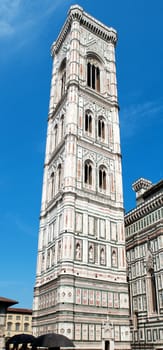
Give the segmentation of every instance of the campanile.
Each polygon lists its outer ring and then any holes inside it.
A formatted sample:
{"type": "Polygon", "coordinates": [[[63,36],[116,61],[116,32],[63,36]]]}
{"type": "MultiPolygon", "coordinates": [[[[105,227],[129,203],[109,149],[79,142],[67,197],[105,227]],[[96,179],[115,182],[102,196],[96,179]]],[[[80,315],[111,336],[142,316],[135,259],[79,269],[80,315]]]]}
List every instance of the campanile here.
{"type": "Polygon", "coordinates": [[[120,142],[115,53],[117,34],[113,28],[106,26],[88,14],[80,7],[76,5],[70,8],[65,22],[58,36],[51,49],[53,63],[48,121],[40,222],[36,279],[34,291],[33,314],[33,325],[34,335],[52,332],[60,333],[72,339],[78,349],[94,349],[111,350],[130,349],[128,290],[126,279],[126,269],[124,219],[120,142]]]}

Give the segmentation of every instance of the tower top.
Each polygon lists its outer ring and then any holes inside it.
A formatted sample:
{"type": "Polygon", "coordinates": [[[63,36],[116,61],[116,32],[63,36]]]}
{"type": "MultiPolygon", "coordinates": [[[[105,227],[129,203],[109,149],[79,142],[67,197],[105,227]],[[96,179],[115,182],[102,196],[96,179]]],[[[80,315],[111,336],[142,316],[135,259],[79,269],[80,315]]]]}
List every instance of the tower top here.
{"type": "Polygon", "coordinates": [[[140,204],[141,200],[139,199],[142,197],[143,193],[147,191],[152,185],[152,182],[146,179],[142,178],[139,179],[132,184],[132,189],[136,192],[136,196],[137,204],[140,204]]]}
{"type": "Polygon", "coordinates": [[[92,33],[96,34],[100,38],[106,41],[106,42],[110,42],[116,45],[117,39],[117,33],[115,29],[111,27],[108,27],[93,17],[88,14],[88,13],[84,12],[83,8],[78,5],[72,5],[69,10],[67,18],[63,26],[57,39],[52,45],[51,52],[51,53],[53,57],[54,53],[58,51],[66,36],[69,31],[72,22],[75,20],[79,21],[81,25],[87,29],[92,33]]]}

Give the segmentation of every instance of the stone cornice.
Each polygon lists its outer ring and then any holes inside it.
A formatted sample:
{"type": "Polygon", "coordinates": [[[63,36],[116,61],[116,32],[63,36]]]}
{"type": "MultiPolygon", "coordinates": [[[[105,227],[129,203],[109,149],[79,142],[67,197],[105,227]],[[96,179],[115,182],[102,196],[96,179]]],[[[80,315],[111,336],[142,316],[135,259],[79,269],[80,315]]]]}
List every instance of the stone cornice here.
{"type": "Polygon", "coordinates": [[[64,24],[56,41],[52,44],[51,51],[51,55],[53,56],[59,49],[70,29],[71,25],[72,22],[76,20],[80,22],[81,25],[91,32],[107,42],[111,42],[112,44],[116,45],[117,39],[117,33],[113,28],[105,26],[99,21],[85,12],[84,11],[80,6],[74,5],[75,6],[71,6],[69,12],[68,11],[68,16],[64,24]]]}
{"type": "Polygon", "coordinates": [[[139,206],[132,210],[128,213],[125,216],[125,225],[126,227],[138,220],[145,216],[151,212],[155,210],[163,205],[163,193],[159,193],[159,194],[153,197],[147,201],[143,203],[139,206]]]}
{"type": "Polygon", "coordinates": [[[79,88],[80,92],[81,92],[85,95],[89,96],[92,100],[93,101],[97,101],[103,105],[105,104],[105,105],[107,109],[109,105],[110,109],[112,107],[116,107],[118,110],[119,112],[120,108],[117,100],[116,98],[113,102],[111,99],[111,96],[107,97],[107,98],[100,93],[99,93],[87,86],[81,86],[80,84],[79,88]]]}

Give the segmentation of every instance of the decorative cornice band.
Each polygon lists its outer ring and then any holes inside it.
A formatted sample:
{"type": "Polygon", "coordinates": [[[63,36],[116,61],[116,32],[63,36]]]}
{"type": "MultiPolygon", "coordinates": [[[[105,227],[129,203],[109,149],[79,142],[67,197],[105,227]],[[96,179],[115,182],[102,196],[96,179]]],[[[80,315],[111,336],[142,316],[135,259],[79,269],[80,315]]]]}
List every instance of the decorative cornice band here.
{"type": "Polygon", "coordinates": [[[141,205],[141,206],[134,209],[130,212],[125,215],[125,226],[127,226],[131,224],[137,220],[138,220],[151,212],[155,210],[163,205],[163,193],[161,193],[154,197],[153,197],[148,201],[142,204],[141,205]]]}
{"type": "Polygon", "coordinates": [[[51,51],[51,55],[53,56],[58,51],[68,32],[70,28],[72,22],[75,20],[79,21],[81,25],[99,37],[107,42],[111,42],[112,44],[116,45],[117,39],[117,33],[114,29],[110,27],[110,28],[104,25],[91,16],[84,12],[82,8],[79,6],[74,5],[76,6],[71,6],[68,15],[67,19],[61,30],[61,31],[56,41],[52,44],[51,51]]]}

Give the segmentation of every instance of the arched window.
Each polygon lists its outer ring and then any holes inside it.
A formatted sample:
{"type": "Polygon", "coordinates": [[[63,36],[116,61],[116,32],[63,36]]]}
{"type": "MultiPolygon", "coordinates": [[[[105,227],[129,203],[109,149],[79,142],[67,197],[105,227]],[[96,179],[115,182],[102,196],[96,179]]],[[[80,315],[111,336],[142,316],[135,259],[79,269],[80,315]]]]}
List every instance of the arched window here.
{"type": "Polygon", "coordinates": [[[105,167],[101,166],[99,170],[99,188],[102,190],[106,190],[106,171],[105,167]]]}
{"type": "Polygon", "coordinates": [[[29,330],[29,323],[24,323],[24,332],[28,332],[29,330]]]}
{"type": "Polygon", "coordinates": [[[61,120],[61,141],[64,135],[64,115],[62,115],[61,120]]]}
{"type": "Polygon", "coordinates": [[[92,185],[92,165],[90,161],[88,161],[85,163],[84,172],[84,180],[85,184],[92,185]]]}
{"type": "Polygon", "coordinates": [[[54,128],[54,142],[55,148],[56,148],[58,141],[58,125],[56,124],[54,128]]]}
{"type": "Polygon", "coordinates": [[[92,132],[92,117],[90,113],[88,111],[85,115],[85,131],[89,133],[90,135],[92,132]]]}
{"type": "Polygon", "coordinates": [[[19,331],[20,329],[20,323],[16,323],[15,326],[15,331],[19,331]]]}
{"type": "Polygon", "coordinates": [[[93,89],[98,91],[99,93],[100,91],[100,70],[98,66],[96,64],[88,62],[87,65],[87,85],[93,89]]]}
{"type": "Polygon", "coordinates": [[[112,265],[113,267],[117,267],[117,254],[116,250],[113,250],[112,253],[112,265]]]}
{"type": "Polygon", "coordinates": [[[100,261],[101,265],[105,265],[105,252],[103,247],[100,252],[100,261]]]}
{"type": "Polygon", "coordinates": [[[89,248],[89,262],[93,262],[94,260],[94,250],[92,245],[90,245],[89,248]]]}
{"type": "Polygon", "coordinates": [[[12,330],[12,322],[8,322],[7,325],[7,330],[10,331],[12,330]]]}
{"type": "Polygon", "coordinates": [[[61,87],[61,97],[65,94],[66,90],[66,57],[62,62],[60,67],[60,71],[61,87]]]}
{"type": "Polygon", "coordinates": [[[103,140],[105,139],[105,123],[103,118],[101,117],[99,117],[98,122],[98,137],[103,140]]]}
{"type": "Polygon", "coordinates": [[[66,77],[66,71],[64,71],[62,75],[61,82],[61,96],[63,96],[65,92],[66,77]]]}
{"type": "Polygon", "coordinates": [[[78,242],[76,245],[76,259],[79,260],[81,259],[81,250],[80,245],[78,242]]]}
{"type": "Polygon", "coordinates": [[[54,171],[51,175],[50,180],[50,199],[53,199],[55,191],[54,175],[54,171]]]}
{"type": "Polygon", "coordinates": [[[58,189],[62,188],[61,187],[61,180],[62,172],[62,168],[61,164],[59,164],[58,169],[58,189]]]}

